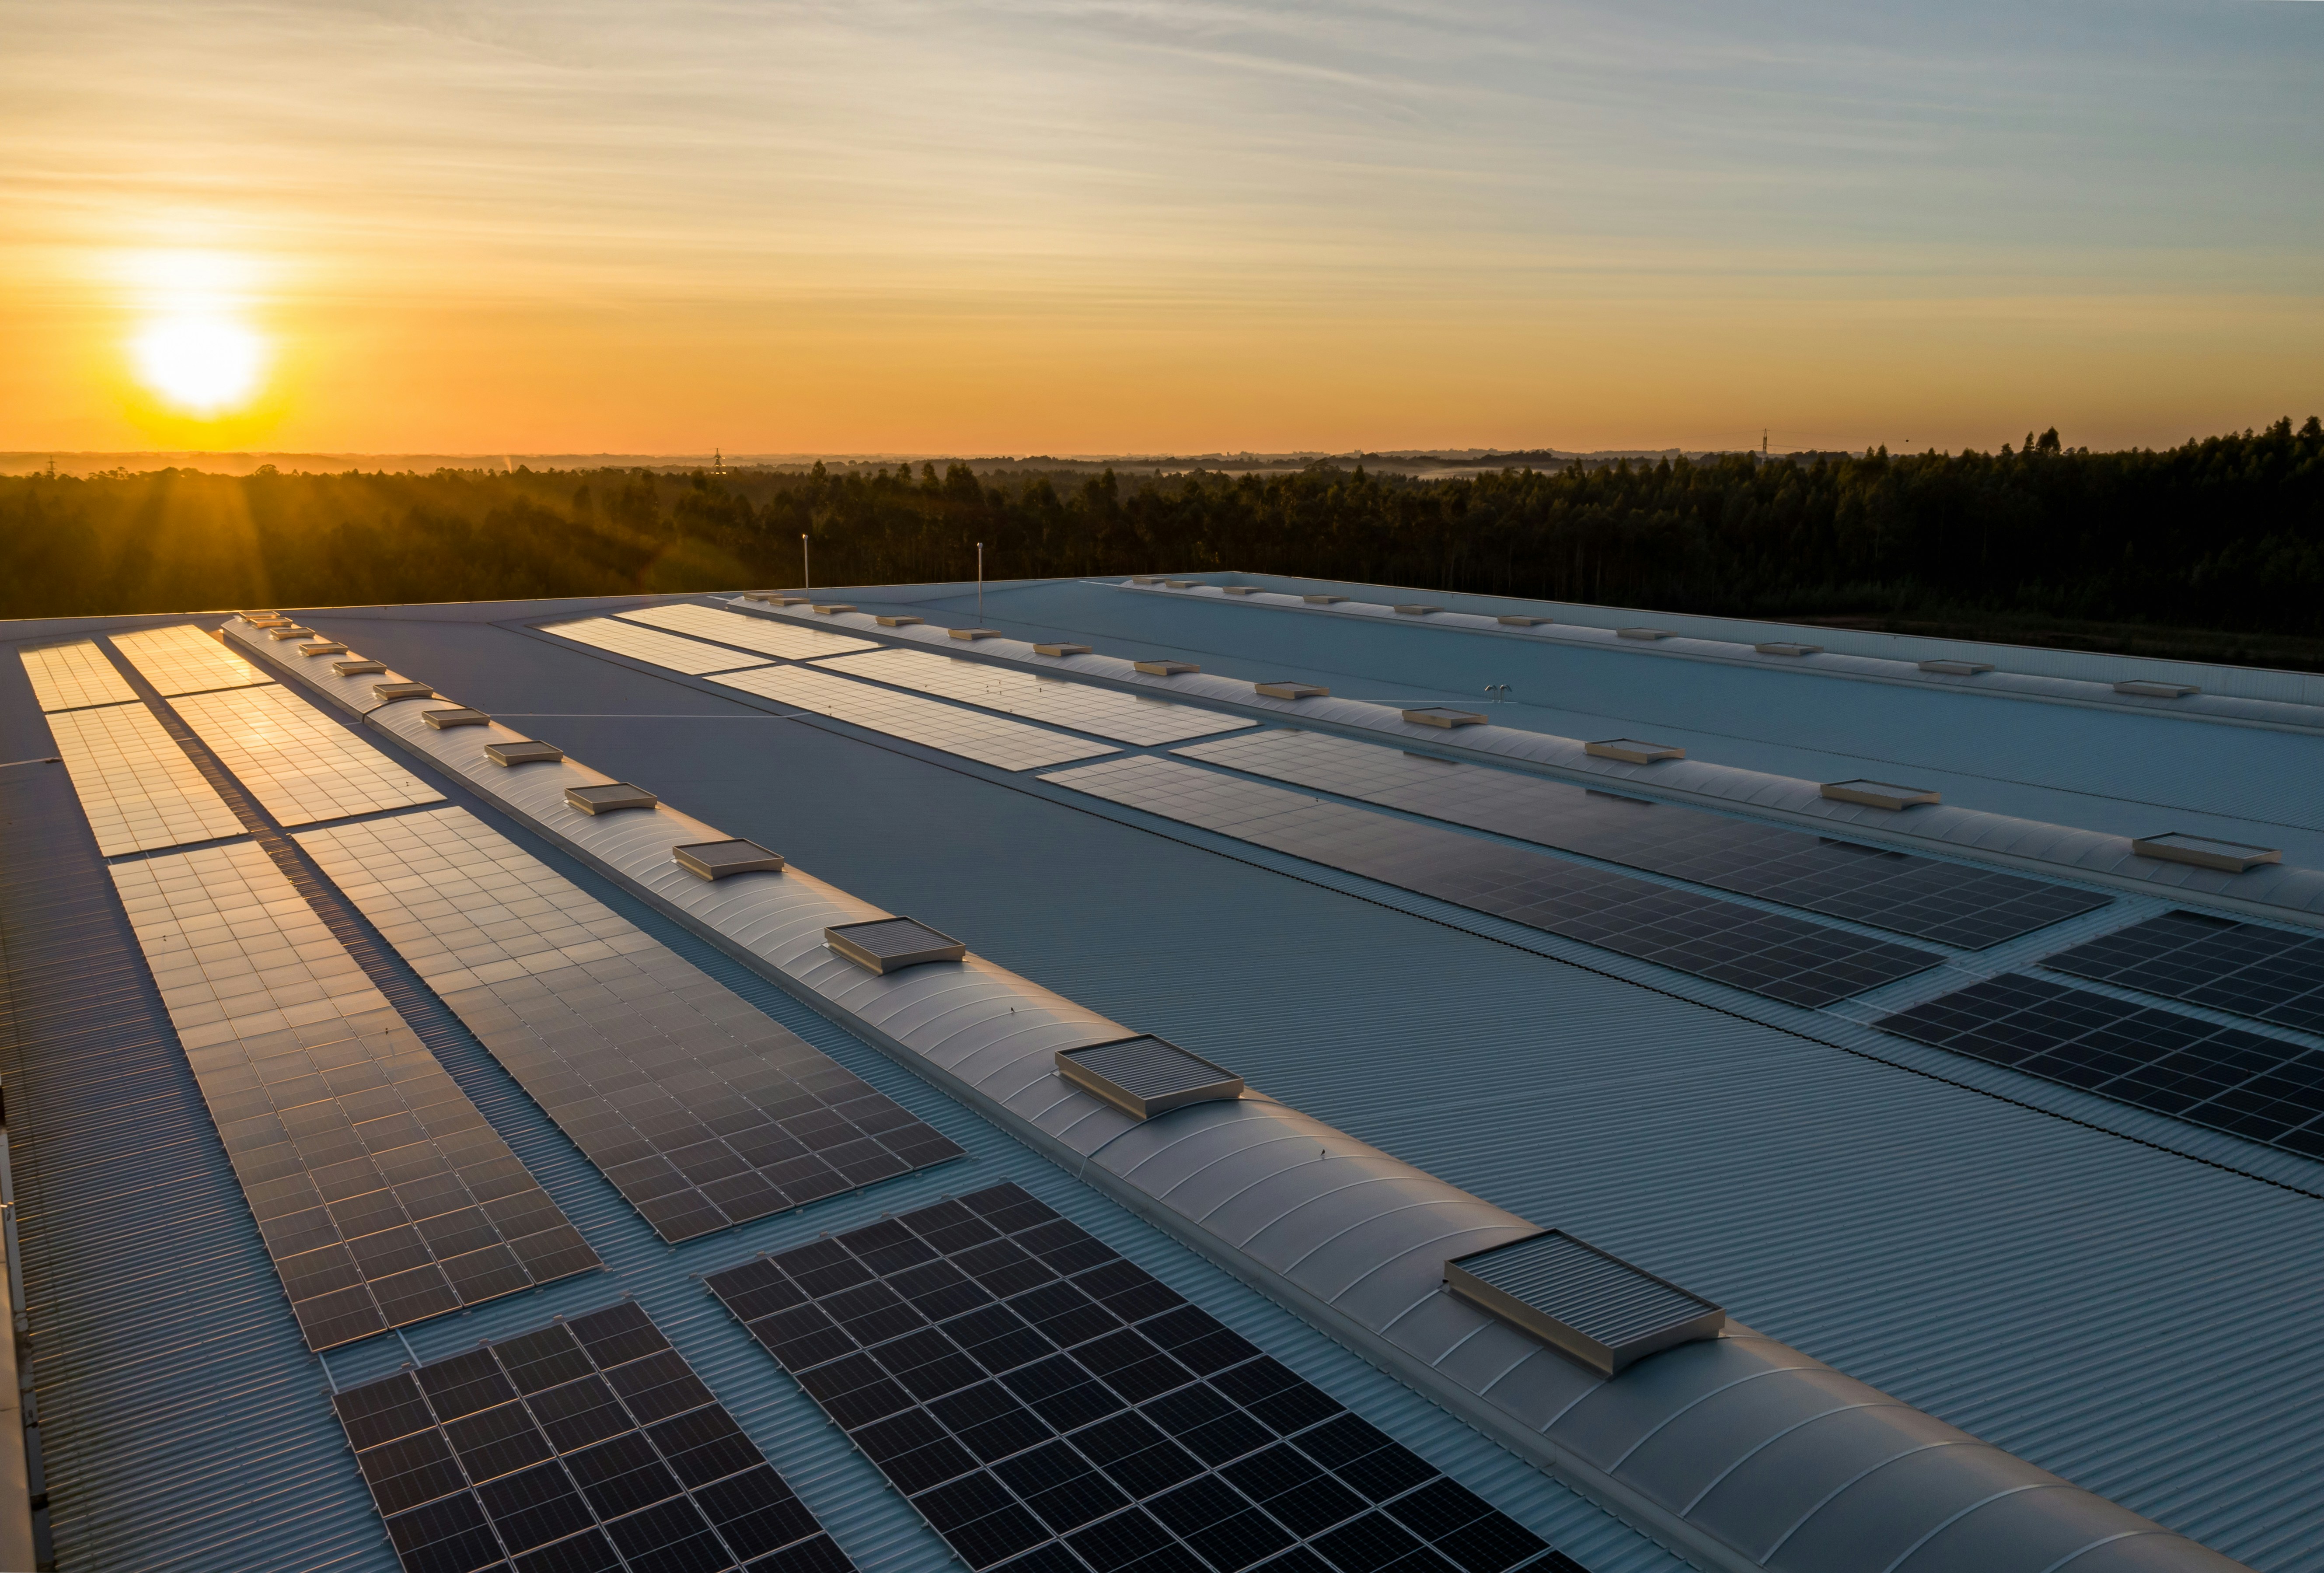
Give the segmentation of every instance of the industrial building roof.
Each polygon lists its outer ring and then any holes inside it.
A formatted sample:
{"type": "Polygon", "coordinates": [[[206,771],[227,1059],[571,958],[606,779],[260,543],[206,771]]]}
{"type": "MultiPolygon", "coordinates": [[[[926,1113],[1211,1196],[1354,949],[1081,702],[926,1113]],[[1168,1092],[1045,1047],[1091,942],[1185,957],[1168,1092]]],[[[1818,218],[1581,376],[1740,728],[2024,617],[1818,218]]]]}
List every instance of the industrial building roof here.
{"type": "MultiPolygon", "coordinates": [[[[385,670],[351,672],[229,614],[8,624],[0,689],[5,1154],[37,1525],[60,1568],[529,1566],[510,1534],[427,1550],[352,1452],[346,1393],[627,1299],[639,1305],[855,1567],[1421,1567],[2158,1568],[2324,1568],[2322,1364],[2304,1326],[2324,1255],[2324,827],[2310,787],[2324,745],[2324,690],[2304,677],[1259,576],[853,588],[802,601],[714,595],[295,611],[298,625],[385,670]],[[727,1270],[1003,1183],[1019,1185],[1322,1393],[1249,1401],[1307,1458],[1343,1406],[1523,1529],[1493,1541],[1472,1517],[1430,1531],[1410,1480],[1311,1524],[1222,1453],[1203,1522],[1183,1483],[1076,1527],[1031,1495],[1019,1458],[989,1465],[1017,1495],[968,1528],[959,1479],[922,1493],[816,1363],[704,1287],[727,1270]],[[435,1309],[358,1252],[380,1329],[322,1340],[277,1198],[329,1165],[278,1091],[289,1168],[257,1170],[249,1097],[290,1032],[329,1079],[316,989],[358,1033],[381,999],[407,1034],[372,1056],[398,1087],[430,1055],[509,1156],[564,1220],[474,1196],[513,1248],[568,1226],[598,1265],[539,1250],[435,1309]],[[755,1087],[710,1021],[868,1134],[806,1182],[789,1149],[748,1150],[695,1066],[755,1087]],[[1150,1034],[1208,1064],[1199,1097],[1109,1101],[1058,1071],[1058,1052],[1150,1034]],[[1588,1243],[1591,1272],[1514,1278],[1533,1310],[1447,1286],[1445,1263],[1549,1230],[1588,1243]],[[215,886],[229,862],[274,928],[167,928],[145,891],[215,886]],[[829,930],[895,916],[966,950],[936,962],[918,930],[890,971],[829,930]],[[672,852],[735,837],[784,860],[717,879],[672,852]],[[576,1082],[620,1021],[630,1091],[576,1082]],[[733,1148],[680,1150],[683,1103],[733,1148]],[[593,812],[589,790],[619,782],[650,806],[593,812]],[[563,758],[499,763],[526,740],[563,758]]],[[[598,1506],[620,1567],[659,1563],[598,1506]]],[[[406,1097],[433,1143],[461,1125],[406,1097]]]]}

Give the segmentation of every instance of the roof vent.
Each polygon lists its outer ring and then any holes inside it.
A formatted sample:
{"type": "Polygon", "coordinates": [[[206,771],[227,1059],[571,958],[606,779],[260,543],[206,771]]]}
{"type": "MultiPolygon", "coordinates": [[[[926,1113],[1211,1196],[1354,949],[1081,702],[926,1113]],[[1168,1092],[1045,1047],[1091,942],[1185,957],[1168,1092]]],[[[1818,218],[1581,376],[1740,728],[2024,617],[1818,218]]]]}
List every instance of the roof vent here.
{"type": "Polygon", "coordinates": [[[1056,1053],[1056,1067],[1061,1077],[1140,1121],[1191,1104],[1239,1099],[1245,1087],[1241,1078],[1160,1037],[1148,1035],[1056,1053]]]}
{"type": "Polygon", "coordinates": [[[372,689],[373,695],[383,703],[406,699],[430,699],[438,697],[430,685],[414,681],[403,681],[373,684],[372,689]]]}
{"type": "Polygon", "coordinates": [[[1820,793],[1825,799],[1897,811],[1915,805],[1933,805],[1941,802],[1941,794],[1936,791],[1860,779],[1820,785],[1820,793]]]}
{"type": "Polygon", "coordinates": [[[881,615],[875,616],[874,621],[880,625],[892,628],[920,625],[924,620],[917,616],[906,615],[881,615]]]}
{"type": "Polygon", "coordinates": [[[1406,722],[1446,729],[1486,723],[1487,717],[1479,714],[1442,707],[1426,707],[1401,710],[1401,717],[1406,722]]]}
{"type": "Polygon", "coordinates": [[[973,642],[991,637],[1000,636],[1000,631],[988,628],[954,628],[947,630],[949,637],[955,640],[973,642]]]}
{"type": "Polygon", "coordinates": [[[327,640],[318,640],[299,645],[299,652],[302,656],[312,657],[323,655],[346,654],[346,648],[343,643],[327,640]]]}
{"type": "Polygon", "coordinates": [[[565,758],[560,747],[535,740],[515,740],[488,744],[485,752],[488,758],[500,765],[512,766],[527,763],[560,762],[565,758]]]}
{"type": "Polygon", "coordinates": [[[245,620],[251,627],[263,629],[287,625],[296,620],[276,614],[261,614],[249,616],[245,620]]]}
{"type": "Polygon", "coordinates": [[[1172,579],[1164,581],[1166,588],[1176,589],[1185,589],[1194,588],[1198,585],[1199,581],[1182,579],[1172,579]]]}
{"type": "Polygon", "coordinates": [[[1620,738],[1585,743],[1585,753],[1591,756],[1611,759],[1635,764],[1646,764],[1669,760],[1684,759],[1684,748],[1632,739],[1620,738]]]}
{"type": "Polygon", "coordinates": [[[1133,665],[1137,671],[1149,675],[1165,676],[1200,672],[1201,668],[1193,663],[1164,659],[1135,662],[1133,665]]]}
{"type": "Polygon", "coordinates": [[[1624,639],[1648,641],[1657,641],[1673,636],[1668,631],[1645,627],[1627,627],[1617,630],[1618,636],[1624,639]]]}
{"type": "Polygon", "coordinates": [[[1330,696],[1328,688],[1293,681],[1254,682],[1254,690],[1259,695],[1279,699],[1294,700],[1330,696]]]}
{"type": "Polygon", "coordinates": [[[744,599],[781,606],[787,606],[809,603],[809,597],[779,591],[762,590],[744,593],[744,599]]]}
{"type": "Polygon", "coordinates": [[[842,603],[811,604],[811,610],[817,615],[831,615],[846,613],[853,613],[858,609],[853,605],[842,603]]]}
{"type": "Polygon", "coordinates": [[[1603,1375],[1610,1376],[1646,1356],[1678,1345],[1716,1337],[1725,1323],[1720,1308],[1559,1230],[1452,1259],[1445,1264],[1445,1281],[1454,1292],[1603,1375]]]}
{"type": "Polygon", "coordinates": [[[2131,680],[2113,683],[2113,690],[2118,693],[2151,698],[2175,699],[2193,696],[2200,692],[2199,686],[2143,680],[2131,680]]]}
{"type": "Polygon", "coordinates": [[[1264,588],[1257,586],[1238,586],[1222,587],[1225,595],[1236,597],[1243,597],[1262,592],[1264,588]]]}
{"type": "Polygon", "coordinates": [[[468,708],[461,707],[429,710],[422,713],[422,719],[429,726],[438,730],[471,726],[489,725],[491,717],[483,712],[468,708]]]}
{"type": "Polygon", "coordinates": [[[355,658],[332,662],[332,669],[336,674],[344,677],[384,673],[386,670],[383,662],[367,659],[355,658]]]}
{"type": "Polygon", "coordinates": [[[824,932],[825,946],[854,964],[883,975],[922,964],[964,960],[965,944],[913,920],[899,917],[829,927],[824,932]]]}
{"type": "Polygon", "coordinates": [[[278,611],[267,610],[249,610],[237,613],[236,617],[243,622],[253,625],[279,619],[281,615],[278,611]]]}
{"type": "Polygon", "coordinates": [[[277,642],[293,638],[310,638],[318,637],[315,630],[293,624],[282,623],[268,626],[266,630],[269,638],[277,642]]]}
{"type": "Polygon", "coordinates": [[[1052,657],[1062,657],[1093,653],[1092,647],[1085,644],[1063,643],[1037,643],[1033,648],[1037,654],[1052,657]]]}
{"type": "Polygon", "coordinates": [[[634,809],[653,809],[659,800],[656,795],[632,784],[624,782],[609,782],[598,785],[567,788],[564,795],[568,806],[592,815],[634,809]]]}
{"type": "Polygon", "coordinates": [[[1757,653],[1790,657],[1802,657],[1823,652],[1825,647],[1818,644],[1786,642],[1757,643],[1753,647],[1757,653]]]}
{"type": "Polygon", "coordinates": [[[1159,576],[1132,576],[1128,582],[1132,585],[1148,587],[1164,582],[1159,576]]]}
{"type": "Polygon", "coordinates": [[[1496,621],[1502,625],[1526,627],[1548,625],[1554,620],[1545,617],[1519,615],[1499,615],[1496,621]]]}
{"type": "Polygon", "coordinates": [[[1946,659],[1924,660],[1917,663],[1919,671],[1948,675],[1967,676],[1979,675],[1996,670],[1990,663],[1946,659]]]}
{"type": "Polygon", "coordinates": [[[781,872],[786,865],[783,857],[750,840],[738,838],[706,843],[673,846],[673,861],[706,881],[714,881],[730,874],[750,872],[781,872]]]}
{"type": "Polygon", "coordinates": [[[1304,595],[1302,598],[1303,602],[1309,605],[1331,605],[1342,603],[1348,598],[1340,596],[1317,594],[1318,595],[1304,595]]]}
{"type": "Polygon", "coordinates": [[[2175,832],[2131,841],[2136,856],[2238,874],[2257,865],[2281,863],[2281,852],[2277,850],[2175,832]]]}
{"type": "Polygon", "coordinates": [[[1439,606],[1421,604],[1400,604],[1393,606],[1393,610],[1397,615],[1425,615],[1441,612],[1444,609],[1439,606]]]}

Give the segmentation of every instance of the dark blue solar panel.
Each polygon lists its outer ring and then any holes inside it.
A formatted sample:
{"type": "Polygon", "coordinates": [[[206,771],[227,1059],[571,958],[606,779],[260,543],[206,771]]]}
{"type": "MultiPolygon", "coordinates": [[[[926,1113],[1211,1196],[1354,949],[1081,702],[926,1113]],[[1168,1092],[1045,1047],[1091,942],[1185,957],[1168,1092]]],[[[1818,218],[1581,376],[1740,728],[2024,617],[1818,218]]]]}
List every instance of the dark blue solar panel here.
{"type": "Polygon", "coordinates": [[[2174,911],[2065,951],[2042,963],[2049,968],[2307,1032],[2324,1033],[2324,938],[2184,911],[2174,911]]]}

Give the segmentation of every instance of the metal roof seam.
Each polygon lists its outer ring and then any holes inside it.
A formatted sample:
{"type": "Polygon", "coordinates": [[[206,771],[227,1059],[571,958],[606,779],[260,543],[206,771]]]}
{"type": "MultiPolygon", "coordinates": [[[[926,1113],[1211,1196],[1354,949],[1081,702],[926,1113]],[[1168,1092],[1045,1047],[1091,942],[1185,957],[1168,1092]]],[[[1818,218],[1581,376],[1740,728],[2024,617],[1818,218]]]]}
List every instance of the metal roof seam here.
{"type": "Polygon", "coordinates": [[[1908,1547],[1880,1569],[1878,1573],[1894,1573],[1931,1541],[1957,1522],[2004,1498],[2032,1491],[2058,1489],[2061,1485],[2038,1482],[2027,1482],[2008,1486],[1959,1510],[1950,1517],[1929,1528],[1908,1547]]]}

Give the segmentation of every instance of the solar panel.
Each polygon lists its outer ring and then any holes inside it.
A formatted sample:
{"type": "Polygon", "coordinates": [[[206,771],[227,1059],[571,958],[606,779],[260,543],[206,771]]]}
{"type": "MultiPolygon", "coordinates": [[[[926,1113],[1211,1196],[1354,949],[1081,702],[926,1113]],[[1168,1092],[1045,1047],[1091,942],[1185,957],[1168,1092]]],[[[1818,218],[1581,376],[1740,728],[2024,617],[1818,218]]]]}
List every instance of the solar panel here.
{"type": "Polygon", "coordinates": [[[2299,1030],[2324,1034],[2324,938],[2185,911],[2173,911],[2065,951],[2041,963],[2045,967],[2299,1030]]]}
{"type": "Polygon", "coordinates": [[[178,698],[171,705],[220,762],[280,823],[287,825],[307,824],[383,810],[441,801],[442,794],[391,760],[385,754],[284,689],[271,686],[262,689],[233,690],[178,698]]]}
{"type": "Polygon", "coordinates": [[[877,648],[874,643],[816,627],[788,623],[693,604],[677,604],[622,613],[621,619],[773,656],[803,659],[877,648]]]}
{"type": "Polygon", "coordinates": [[[575,621],[539,625],[541,632],[688,675],[701,675],[761,663],[754,657],[668,634],[614,617],[595,617],[575,621]]]}
{"type": "Polygon", "coordinates": [[[1137,745],[1161,744],[1252,726],[1251,721],[1093,686],[1054,676],[918,651],[892,649],[822,662],[821,668],[1137,745]]]}
{"type": "Polygon", "coordinates": [[[1458,824],[1963,948],[1982,948],[2109,902],[2112,898],[2003,872],[1974,868],[1670,804],[1651,803],[1485,766],[1426,761],[1360,742],[1305,732],[1271,731],[1176,750],[1189,757],[1458,824]]]}
{"type": "Polygon", "coordinates": [[[665,1240],[686,1239],[960,1156],[960,1148],[463,810],[448,809],[300,833],[298,842],[665,1240]]]}
{"type": "Polygon", "coordinates": [[[143,703],[51,714],[49,726],[102,855],[110,856],[239,836],[244,831],[240,819],[143,703]]]}
{"type": "Polygon", "coordinates": [[[1795,1004],[1821,1006],[1941,964],[1937,955],[1703,894],[1200,770],[1169,760],[1139,757],[1058,772],[1048,782],[1526,925],[1795,1004]]]}
{"type": "Polygon", "coordinates": [[[748,1573],[844,1573],[853,1566],[642,1309],[626,1301],[334,1393],[333,1407],[405,1573],[717,1573],[747,1566],[748,1573]]]}
{"type": "Polygon", "coordinates": [[[792,666],[767,668],[715,678],[719,683],[1004,770],[1020,771],[1113,753],[1111,746],[835,676],[819,669],[792,666]]]}
{"type": "Polygon", "coordinates": [[[111,643],[163,697],[271,684],[273,680],[251,663],[231,653],[215,636],[189,624],[110,635],[111,643]]]}
{"type": "Polygon", "coordinates": [[[1141,1573],[1226,1573],[1263,1564],[1281,1571],[1462,1568],[1473,1573],[1570,1566],[1537,1538],[1017,1186],[1007,1183],[708,1275],[706,1285],[973,1569],[1003,1564],[1032,1573],[1136,1568],[1141,1573]]]}
{"type": "Polygon", "coordinates": [[[85,640],[19,652],[40,708],[48,714],[95,706],[136,701],[138,695],[94,641],[85,640]]]}
{"type": "Polygon", "coordinates": [[[113,865],[110,872],[309,1346],[319,1350],[598,1266],[595,1254],[261,847],[246,842],[113,865]]]}
{"type": "Polygon", "coordinates": [[[1453,1259],[1446,1263],[1446,1282],[1458,1293],[1609,1377],[1652,1354],[1685,1343],[1716,1336],[1726,1319],[1719,1307],[1561,1231],[1548,1232],[1453,1259]]]}
{"type": "Polygon", "coordinates": [[[2009,973],[1881,1020],[1884,1031],[2248,1139],[2317,1157],[2324,1157],[2324,1051],[2019,974],[2009,973]]]}

